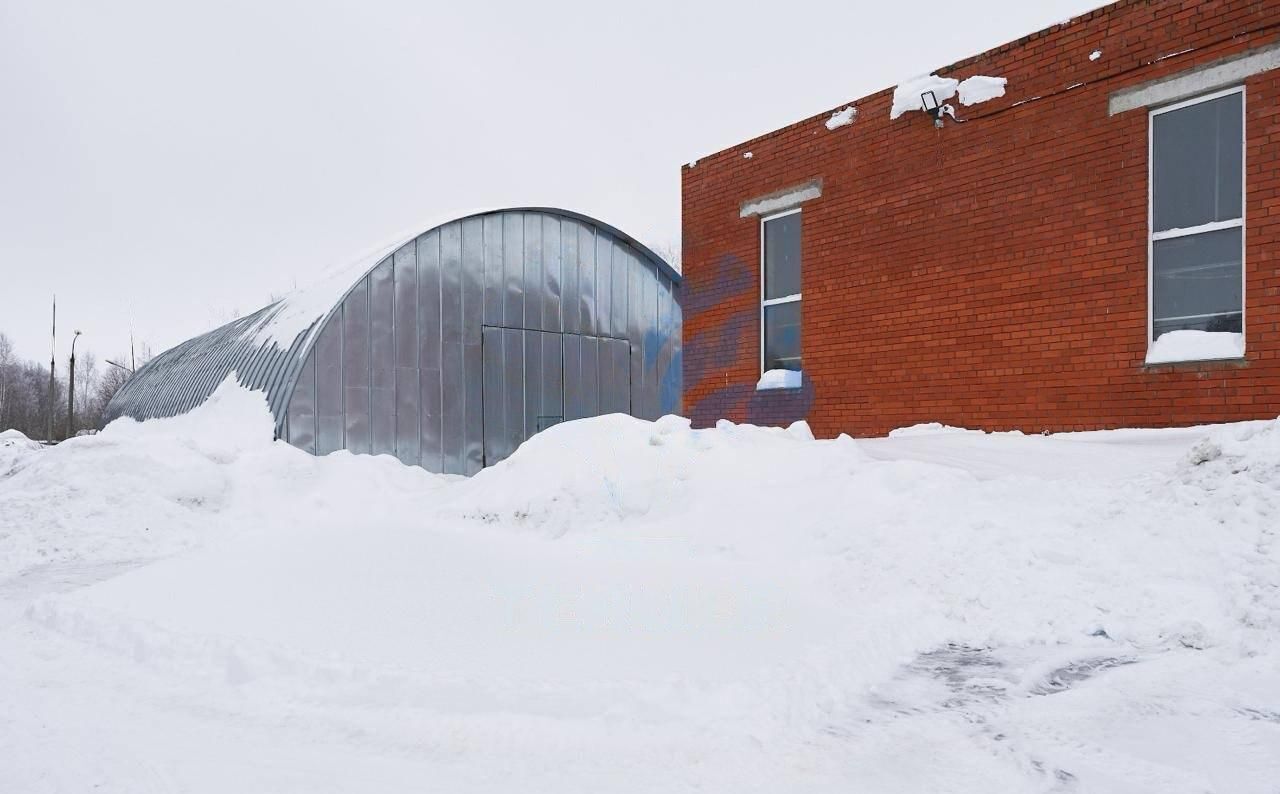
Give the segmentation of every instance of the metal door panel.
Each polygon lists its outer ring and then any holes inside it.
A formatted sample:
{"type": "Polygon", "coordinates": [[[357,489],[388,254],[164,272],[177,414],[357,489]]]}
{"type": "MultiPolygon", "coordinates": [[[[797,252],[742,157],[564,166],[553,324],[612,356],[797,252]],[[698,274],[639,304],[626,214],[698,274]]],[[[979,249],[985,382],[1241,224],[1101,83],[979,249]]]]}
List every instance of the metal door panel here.
{"type": "Polygon", "coordinates": [[[503,345],[501,328],[486,326],[482,330],[483,410],[483,451],[485,465],[491,465],[504,457],[505,421],[505,408],[503,382],[503,345]]]}
{"type": "Polygon", "coordinates": [[[421,390],[421,438],[420,455],[421,465],[429,471],[437,473],[443,472],[443,440],[442,435],[443,405],[441,373],[439,369],[419,370],[421,390]]]}
{"type": "Polygon", "coordinates": [[[582,415],[586,417],[596,416],[600,414],[598,339],[593,336],[583,336],[581,342],[581,377],[582,415]]]}
{"type": "Polygon", "coordinates": [[[465,397],[463,385],[463,351],[461,341],[445,341],[443,346],[442,397],[442,466],[445,473],[461,474],[465,472],[465,464],[463,456],[464,434],[464,413],[465,397]]]}
{"type": "MultiPolygon", "coordinates": [[[[465,473],[469,475],[478,472],[483,466],[483,403],[482,344],[467,344],[463,346],[464,380],[464,424],[463,453],[465,473]]],[[[477,325],[476,332],[479,335],[480,329],[477,325]]]]}
{"type": "Polygon", "coordinates": [[[565,334],[562,339],[563,357],[564,404],[564,416],[566,421],[584,417],[584,400],[582,392],[581,353],[582,336],[565,334]]]}
{"type": "Polygon", "coordinates": [[[524,373],[523,380],[525,392],[524,399],[524,432],[519,440],[520,444],[538,431],[538,421],[542,400],[542,358],[541,339],[543,332],[527,330],[523,332],[524,350],[524,373]]]}
{"type": "Polygon", "coordinates": [[[564,335],[557,333],[544,333],[540,335],[542,348],[541,391],[541,404],[537,429],[539,431],[563,421],[565,412],[564,407],[563,350],[564,335]]]}
{"type": "Polygon", "coordinates": [[[395,404],[395,453],[400,460],[409,465],[417,465],[421,456],[420,444],[421,436],[420,422],[421,418],[420,381],[419,370],[415,367],[398,367],[396,371],[395,404]]]}
{"type": "Polygon", "coordinates": [[[503,329],[503,384],[504,420],[505,424],[501,449],[503,459],[511,454],[524,438],[524,355],[523,331],[515,329],[503,329]]]}
{"type": "MultiPolygon", "coordinates": [[[[607,397],[607,401],[602,404],[601,413],[630,413],[630,381],[631,377],[630,366],[630,344],[626,340],[614,339],[604,339],[602,343],[602,360],[608,358],[608,380],[604,381],[602,376],[602,395],[607,397]]],[[[606,371],[602,363],[601,372],[606,371]]]]}

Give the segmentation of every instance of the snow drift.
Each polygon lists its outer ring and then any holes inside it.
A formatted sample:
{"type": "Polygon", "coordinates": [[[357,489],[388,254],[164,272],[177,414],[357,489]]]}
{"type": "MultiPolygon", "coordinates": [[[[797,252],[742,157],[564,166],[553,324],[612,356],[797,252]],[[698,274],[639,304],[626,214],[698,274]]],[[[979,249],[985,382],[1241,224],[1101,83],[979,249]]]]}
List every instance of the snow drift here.
{"type": "Polygon", "coordinates": [[[816,440],[802,423],[785,430],[728,424],[697,431],[675,416],[652,423],[617,415],[559,425],[535,437],[504,462],[468,480],[430,475],[385,457],[309,456],[273,440],[262,398],[228,383],[202,409],[179,419],[114,424],[104,433],[26,456],[0,482],[0,763],[0,789],[331,790],[444,790],[985,791],[1268,791],[1280,770],[1280,422],[1252,423],[1211,429],[1032,436],[962,432],[936,424],[876,441],[816,440]]]}
{"type": "Polygon", "coordinates": [[[21,460],[31,453],[41,450],[42,446],[39,442],[33,441],[20,431],[11,429],[0,432],[0,476],[9,471],[21,460]]]}

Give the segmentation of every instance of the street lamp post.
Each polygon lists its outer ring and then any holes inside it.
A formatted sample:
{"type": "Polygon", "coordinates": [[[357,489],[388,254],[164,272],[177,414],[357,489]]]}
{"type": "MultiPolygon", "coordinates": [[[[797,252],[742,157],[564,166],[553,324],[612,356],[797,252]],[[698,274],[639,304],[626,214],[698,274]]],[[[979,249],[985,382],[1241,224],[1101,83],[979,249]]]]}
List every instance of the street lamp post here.
{"type": "Polygon", "coordinates": [[[56,293],[53,297],[52,312],[51,341],[51,354],[49,374],[48,393],[46,404],[46,417],[47,423],[45,445],[53,444],[54,429],[55,401],[56,342],[56,293]]]}
{"type": "Polygon", "coordinates": [[[69,375],[68,402],[68,416],[67,437],[70,438],[75,436],[74,419],[75,375],[75,343],[82,332],[75,329],[71,349],[69,375]]]}

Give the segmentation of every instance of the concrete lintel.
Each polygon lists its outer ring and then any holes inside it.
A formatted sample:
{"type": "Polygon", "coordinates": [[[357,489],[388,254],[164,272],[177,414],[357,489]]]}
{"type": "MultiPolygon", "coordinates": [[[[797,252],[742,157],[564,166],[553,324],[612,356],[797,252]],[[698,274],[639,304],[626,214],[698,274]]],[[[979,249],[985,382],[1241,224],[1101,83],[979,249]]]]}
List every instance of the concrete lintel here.
{"type": "Polygon", "coordinates": [[[1247,78],[1280,66],[1280,44],[1273,44],[1179,73],[1172,76],[1114,92],[1109,99],[1109,116],[1135,109],[1166,104],[1190,98],[1200,94],[1240,84],[1247,78]]]}
{"type": "Polygon", "coordinates": [[[795,208],[803,202],[820,197],[822,192],[822,179],[816,179],[803,184],[791,187],[749,200],[741,204],[740,217],[744,218],[769,214],[795,208]]]}

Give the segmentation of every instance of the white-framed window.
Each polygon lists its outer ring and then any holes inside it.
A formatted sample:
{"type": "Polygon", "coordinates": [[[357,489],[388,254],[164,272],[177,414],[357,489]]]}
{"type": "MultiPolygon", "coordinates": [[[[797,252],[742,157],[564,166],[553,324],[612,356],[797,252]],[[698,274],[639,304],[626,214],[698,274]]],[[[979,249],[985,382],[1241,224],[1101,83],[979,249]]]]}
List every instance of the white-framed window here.
{"type": "Polygon", "coordinates": [[[760,225],[761,255],[761,373],[780,369],[799,373],[802,368],[801,345],[801,212],[799,208],[762,217],[760,225]]]}
{"type": "Polygon", "coordinates": [[[1245,139],[1244,90],[1242,86],[1211,93],[1149,111],[1149,188],[1148,361],[1188,360],[1237,357],[1243,354],[1244,306],[1244,159],[1245,139]]]}

